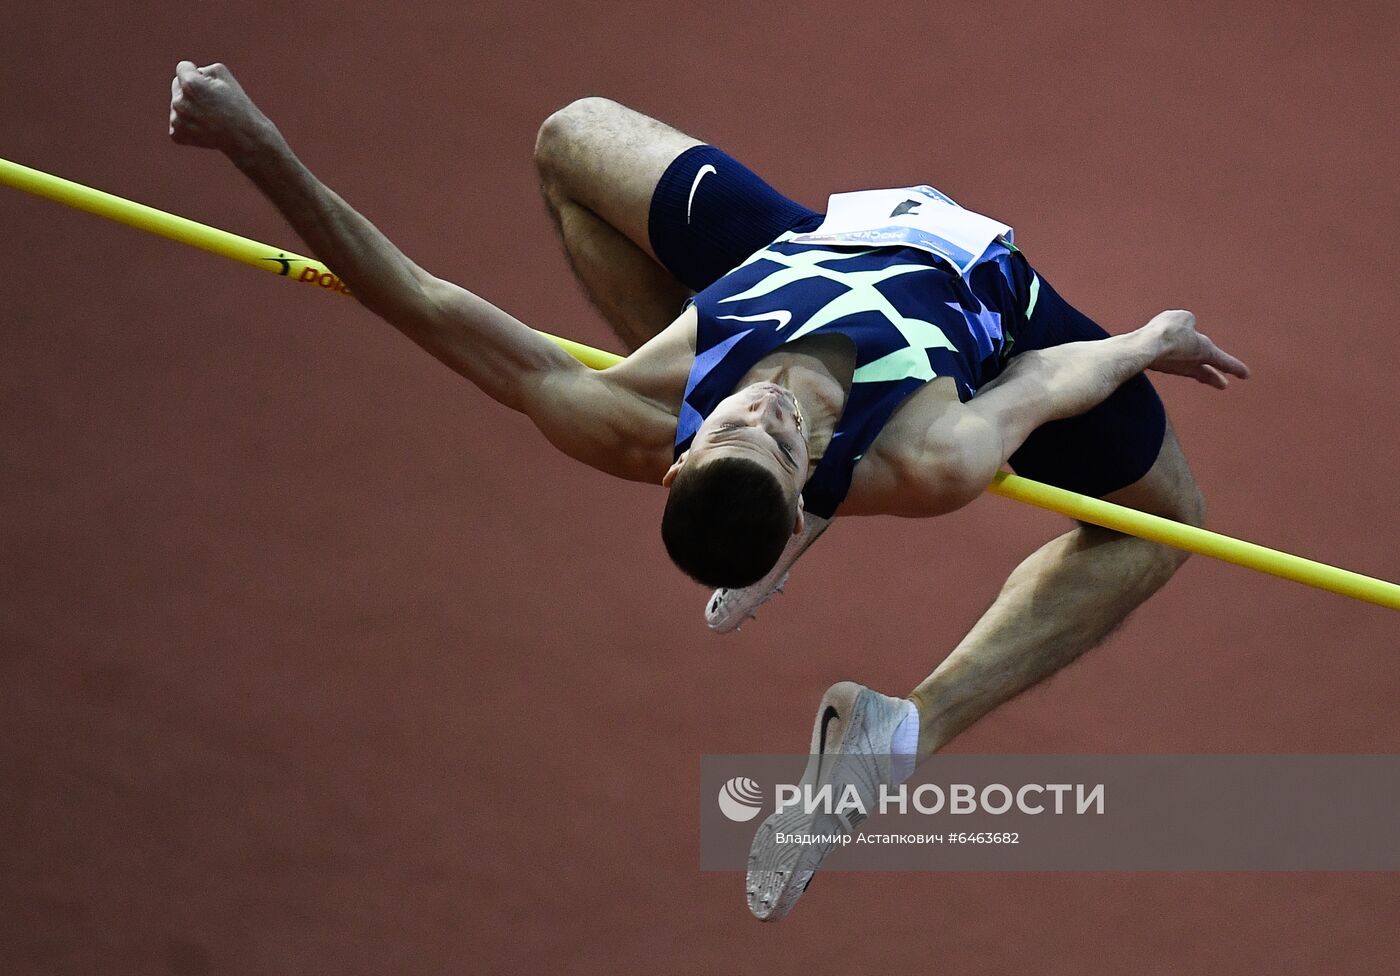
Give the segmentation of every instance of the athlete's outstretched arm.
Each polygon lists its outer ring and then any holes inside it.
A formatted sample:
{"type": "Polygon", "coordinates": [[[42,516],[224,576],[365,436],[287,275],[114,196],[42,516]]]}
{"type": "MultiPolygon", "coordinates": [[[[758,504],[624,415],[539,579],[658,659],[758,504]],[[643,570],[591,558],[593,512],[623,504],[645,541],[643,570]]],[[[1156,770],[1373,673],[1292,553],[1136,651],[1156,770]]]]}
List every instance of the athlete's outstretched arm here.
{"type": "Polygon", "coordinates": [[[175,142],[220,150],[271,200],[317,257],[344,279],[360,302],[502,404],[529,415],[550,441],[567,453],[595,467],[623,477],[654,481],[665,470],[675,417],[600,373],[583,366],[552,342],[471,292],[431,275],[409,259],[373,225],[316,178],[297,158],[275,125],[257,108],[225,65],[215,64],[201,68],[182,60],[172,84],[170,135],[175,142]]]}
{"type": "Polygon", "coordinates": [[[1116,389],[1133,376],[1147,369],[1187,376],[1221,390],[1228,386],[1228,376],[1247,378],[1249,368],[1196,330],[1194,314],[1174,309],[1160,313],[1138,330],[1098,340],[1082,341],[1026,352],[1014,357],[1004,372],[961,408],[944,412],[932,425],[922,449],[931,479],[947,482],[951,470],[962,488],[956,490],[963,504],[979,494],[1015,450],[1042,424],[1084,413],[1109,397],[1116,389]]]}

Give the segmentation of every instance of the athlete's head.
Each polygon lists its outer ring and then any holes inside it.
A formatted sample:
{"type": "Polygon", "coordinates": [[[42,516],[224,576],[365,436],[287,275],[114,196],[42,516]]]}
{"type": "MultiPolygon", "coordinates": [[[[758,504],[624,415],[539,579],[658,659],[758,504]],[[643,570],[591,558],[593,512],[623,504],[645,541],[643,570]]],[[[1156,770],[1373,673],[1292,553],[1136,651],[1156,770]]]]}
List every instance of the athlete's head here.
{"type": "Polygon", "coordinates": [[[663,540],[672,559],[684,572],[707,586],[738,588],[759,581],[774,567],[790,535],[800,531],[803,524],[801,490],[807,477],[809,453],[796,400],[787,389],[772,383],[756,383],[737,391],[719,403],[698,429],[690,447],[672,466],[662,483],[671,489],[662,522],[663,540]]]}

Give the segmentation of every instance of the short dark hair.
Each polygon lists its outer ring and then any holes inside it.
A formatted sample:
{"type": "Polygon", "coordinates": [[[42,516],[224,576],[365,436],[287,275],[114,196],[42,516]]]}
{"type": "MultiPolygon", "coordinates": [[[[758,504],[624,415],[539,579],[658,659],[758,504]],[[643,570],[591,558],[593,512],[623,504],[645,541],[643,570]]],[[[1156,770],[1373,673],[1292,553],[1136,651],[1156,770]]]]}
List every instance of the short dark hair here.
{"type": "Polygon", "coordinates": [[[695,580],[707,586],[737,588],[759,582],[776,564],[793,530],[797,515],[797,497],[789,498],[778,478],[756,461],[747,458],[720,457],[699,465],[683,465],[672,484],[662,520],[662,537],[668,552],[675,564],[695,580]]]}

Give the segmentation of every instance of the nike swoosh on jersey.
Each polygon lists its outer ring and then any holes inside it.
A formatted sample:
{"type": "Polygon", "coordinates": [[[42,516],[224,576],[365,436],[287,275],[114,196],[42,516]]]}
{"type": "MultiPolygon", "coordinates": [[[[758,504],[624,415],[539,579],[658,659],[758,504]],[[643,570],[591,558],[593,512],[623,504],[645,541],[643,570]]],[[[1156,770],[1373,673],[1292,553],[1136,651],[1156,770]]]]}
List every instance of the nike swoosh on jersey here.
{"type": "Polygon", "coordinates": [[[716,316],[717,319],[745,322],[759,322],[771,319],[777,321],[776,330],[781,331],[791,322],[792,316],[791,311],[779,309],[768,313],[745,316],[732,315],[722,316],[716,316]]]}
{"type": "Polygon", "coordinates": [[[718,172],[713,164],[704,164],[697,173],[691,187],[687,204],[687,224],[691,223],[691,212],[694,198],[699,185],[702,179],[707,175],[718,172]]]}

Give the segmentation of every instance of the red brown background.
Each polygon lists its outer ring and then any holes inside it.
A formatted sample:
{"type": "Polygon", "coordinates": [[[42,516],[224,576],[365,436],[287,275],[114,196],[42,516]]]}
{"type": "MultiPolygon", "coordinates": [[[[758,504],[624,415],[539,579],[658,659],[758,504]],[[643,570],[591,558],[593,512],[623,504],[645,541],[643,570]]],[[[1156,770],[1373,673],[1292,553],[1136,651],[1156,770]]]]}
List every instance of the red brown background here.
{"type": "MultiPolygon", "coordinates": [[[[874,520],[839,526],[800,568],[789,594],[739,637],[712,638],[701,623],[702,593],[668,566],[657,537],[661,491],[613,482],[554,455],[539,437],[354,304],[5,189],[0,195],[0,548],[0,970],[17,973],[809,973],[1395,973],[1400,882],[1393,874],[843,875],[822,876],[788,923],[761,927],[746,913],[739,876],[697,871],[698,754],[802,750],[815,700],[838,678],[903,693],[945,655],[1020,558],[1062,522],[991,496],[936,524],[874,520]]],[[[541,119],[576,96],[604,93],[727,147],[797,199],[819,206],[831,191],[928,181],[1013,224],[1029,257],[1076,303],[1115,329],[1181,305],[1257,373],[1223,395],[1171,378],[1159,383],[1221,530],[1391,579],[1400,578],[1394,518],[1400,139],[1395,4],[1009,2],[946,5],[445,3],[181,5],[9,5],[0,42],[0,155],[282,246],[297,244],[272,211],[225,161],[166,141],[167,88],[177,58],[228,62],[313,168],[419,260],[544,329],[616,348],[578,293],[537,193],[530,152],[541,119]]],[[[1395,614],[1198,558],[1103,649],[975,727],[953,747],[963,752],[1392,752],[1400,748],[1400,665],[1395,614]]]]}

